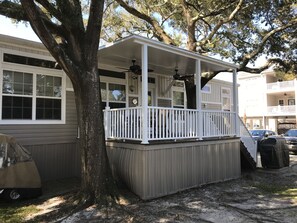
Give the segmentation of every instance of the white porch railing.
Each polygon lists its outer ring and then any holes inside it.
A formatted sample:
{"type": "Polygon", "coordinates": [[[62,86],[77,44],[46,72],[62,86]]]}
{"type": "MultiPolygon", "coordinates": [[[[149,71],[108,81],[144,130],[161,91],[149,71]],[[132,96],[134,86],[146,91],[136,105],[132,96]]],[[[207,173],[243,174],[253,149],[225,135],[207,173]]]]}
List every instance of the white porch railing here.
{"type": "Polygon", "coordinates": [[[138,108],[130,108],[110,109],[106,109],[104,112],[105,126],[105,130],[106,138],[120,139],[141,140],[142,138],[142,126],[141,107],[136,107],[138,108]]]}
{"type": "Polygon", "coordinates": [[[294,88],[295,81],[293,80],[291,81],[284,81],[280,82],[268,83],[267,86],[267,90],[271,91],[275,90],[277,91],[286,89],[287,90],[289,88],[294,88]]]}
{"type": "Polygon", "coordinates": [[[235,124],[235,117],[236,119],[235,113],[231,112],[223,111],[202,111],[203,115],[202,119],[203,121],[203,137],[213,137],[230,136],[234,136],[236,135],[235,124]]]}
{"type": "MultiPolygon", "coordinates": [[[[203,129],[199,131],[199,113],[197,110],[189,109],[168,108],[152,107],[148,107],[148,140],[182,139],[199,138],[199,134],[201,134],[203,138],[215,137],[234,136],[236,135],[235,124],[235,120],[236,116],[234,112],[203,110],[202,113],[203,129]]],[[[107,109],[104,111],[105,117],[105,128],[106,138],[113,139],[142,140],[142,116],[141,107],[137,107],[133,108],[107,109]]]]}
{"type": "Polygon", "coordinates": [[[250,154],[256,163],[257,161],[257,143],[252,137],[245,125],[239,116],[236,117],[238,118],[240,125],[240,138],[242,142],[245,146],[250,154]]]}
{"type": "Polygon", "coordinates": [[[295,115],[296,113],[296,106],[294,105],[290,105],[292,106],[268,106],[267,109],[267,115],[295,115]]]}

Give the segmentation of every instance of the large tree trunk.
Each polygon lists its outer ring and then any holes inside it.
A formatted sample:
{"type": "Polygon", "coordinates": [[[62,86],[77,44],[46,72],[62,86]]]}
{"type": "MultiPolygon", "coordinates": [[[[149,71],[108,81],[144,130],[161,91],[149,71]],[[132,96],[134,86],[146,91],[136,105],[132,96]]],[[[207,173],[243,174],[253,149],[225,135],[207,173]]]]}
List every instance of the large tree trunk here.
{"type": "MultiPolygon", "coordinates": [[[[187,103],[187,108],[190,109],[195,109],[197,108],[196,103],[196,86],[194,78],[194,76],[190,77],[188,77],[184,79],[186,91],[187,103]]],[[[208,82],[209,81],[218,73],[214,72],[212,74],[206,77],[201,77],[201,90],[208,82]]]]}
{"type": "Polygon", "coordinates": [[[80,128],[80,138],[82,166],[82,184],[81,191],[84,199],[85,199],[92,203],[95,202],[101,204],[107,204],[110,198],[117,195],[114,192],[114,184],[111,173],[106,149],[104,128],[103,121],[103,113],[101,104],[100,83],[99,77],[97,71],[88,71],[80,74],[80,80],[78,84],[74,84],[78,117],[78,121],[80,128]]]}

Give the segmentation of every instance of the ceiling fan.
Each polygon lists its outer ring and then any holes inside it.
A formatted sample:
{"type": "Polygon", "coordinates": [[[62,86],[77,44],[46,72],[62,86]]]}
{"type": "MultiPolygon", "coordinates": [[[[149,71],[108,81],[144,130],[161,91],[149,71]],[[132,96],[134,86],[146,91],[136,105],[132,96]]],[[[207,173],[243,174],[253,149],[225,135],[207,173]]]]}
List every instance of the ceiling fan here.
{"type": "MultiPolygon", "coordinates": [[[[130,72],[132,72],[134,74],[141,75],[142,73],[142,71],[141,66],[140,66],[136,64],[136,60],[134,58],[132,61],[132,64],[127,71],[130,72]]],[[[155,70],[149,69],[148,68],[148,72],[152,72],[155,70]]]]}

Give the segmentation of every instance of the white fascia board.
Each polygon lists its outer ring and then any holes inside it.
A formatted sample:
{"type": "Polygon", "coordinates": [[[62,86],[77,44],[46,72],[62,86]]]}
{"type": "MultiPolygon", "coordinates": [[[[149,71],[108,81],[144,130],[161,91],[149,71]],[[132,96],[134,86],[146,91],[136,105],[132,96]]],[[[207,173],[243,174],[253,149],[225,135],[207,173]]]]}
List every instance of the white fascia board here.
{"type": "Polygon", "coordinates": [[[48,52],[48,51],[42,43],[33,41],[20,38],[9,36],[1,34],[0,35],[0,43],[5,43],[3,44],[8,45],[15,46],[23,48],[32,49],[48,52]]]}

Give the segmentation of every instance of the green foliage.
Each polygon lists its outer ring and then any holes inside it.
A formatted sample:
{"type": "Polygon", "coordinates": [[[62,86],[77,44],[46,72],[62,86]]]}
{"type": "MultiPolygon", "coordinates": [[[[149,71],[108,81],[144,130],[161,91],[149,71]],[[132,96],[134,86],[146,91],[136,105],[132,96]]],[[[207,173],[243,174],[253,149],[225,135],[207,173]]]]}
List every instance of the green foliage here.
{"type": "Polygon", "coordinates": [[[275,74],[276,72],[276,77],[279,79],[286,81],[293,80],[296,78],[296,74],[292,73],[288,73],[281,71],[276,71],[275,74]]]}
{"type": "Polygon", "coordinates": [[[292,199],[297,199],[297,190],[294,185],[286,185],[286,186],[278,184],[274,184],[258,183],[260,184],[255,184],[254,187],[255,187],[266,193],[271,194],[279,195],[285,197],[289,197],[292,199]]]}

